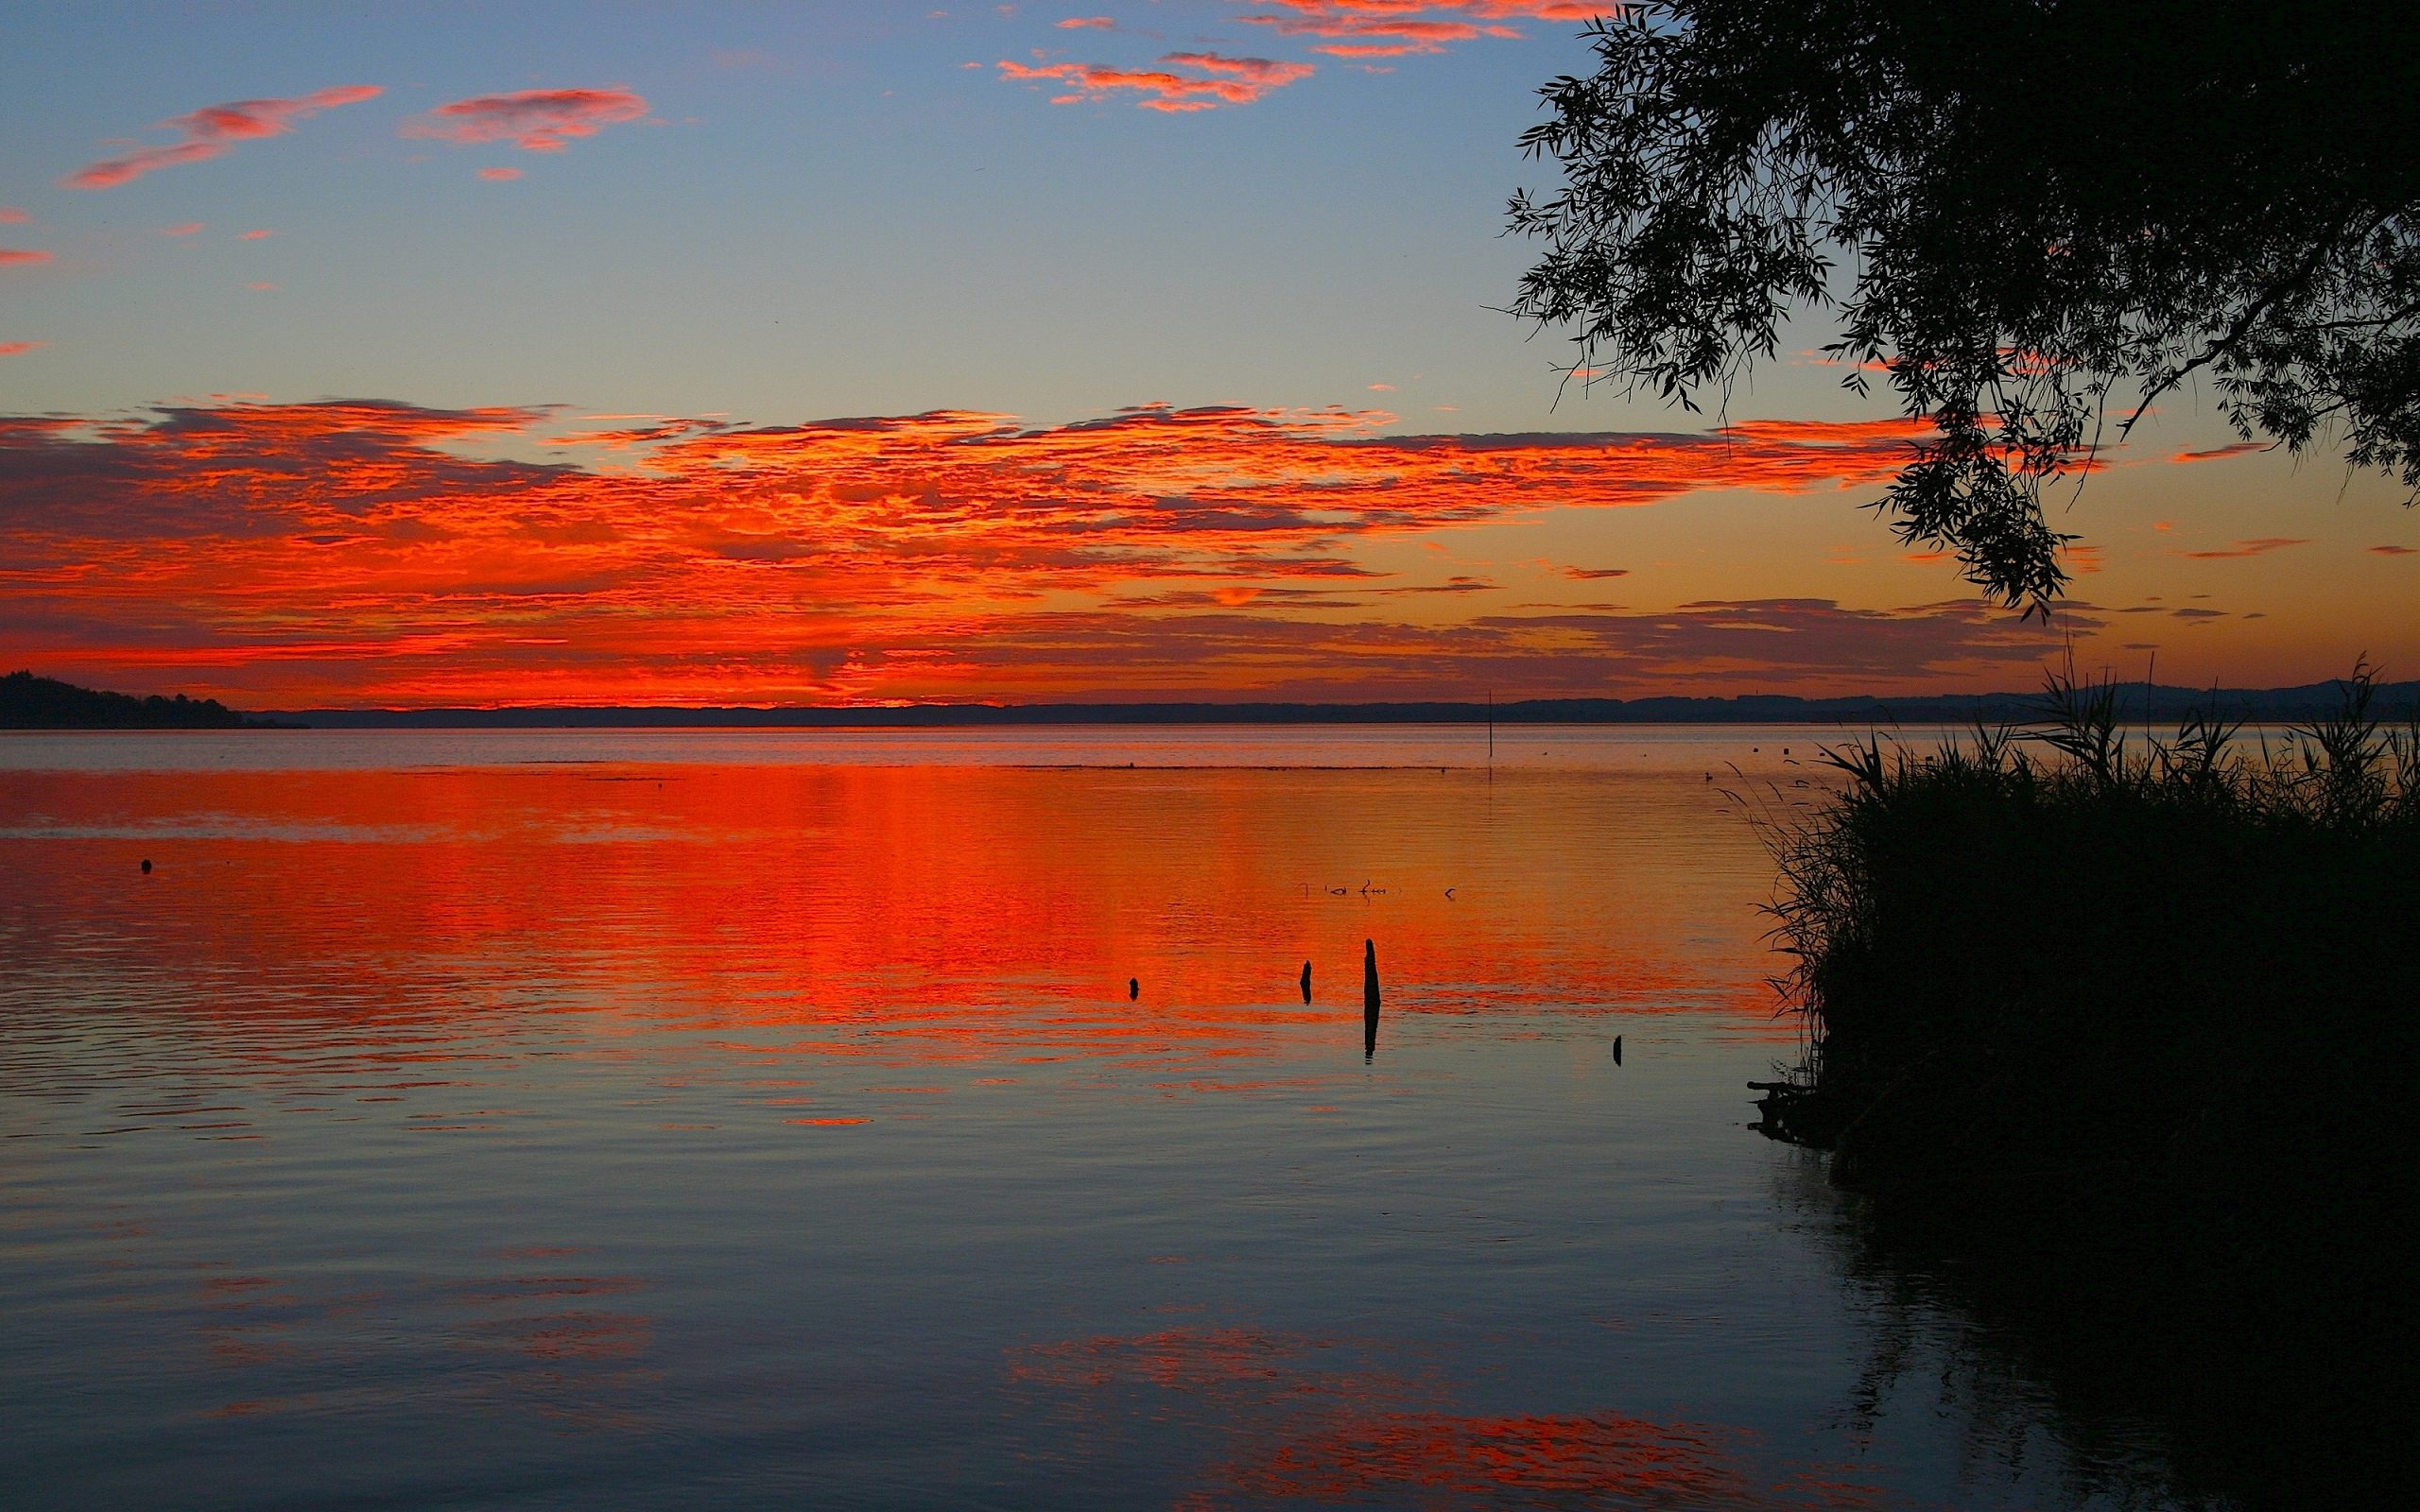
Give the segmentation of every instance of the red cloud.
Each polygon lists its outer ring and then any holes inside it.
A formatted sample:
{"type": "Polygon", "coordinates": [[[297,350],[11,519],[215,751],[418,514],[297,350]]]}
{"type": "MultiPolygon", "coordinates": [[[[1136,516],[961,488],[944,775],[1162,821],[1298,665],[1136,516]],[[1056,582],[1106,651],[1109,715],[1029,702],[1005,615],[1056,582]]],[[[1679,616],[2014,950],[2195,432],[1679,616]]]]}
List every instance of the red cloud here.
{"type": "Polygon", "coordinates": [[[28,213],[18,207],[0,205],[0,224],[24,224],[31,220],[28,213]]]}
{"type": "Polygon", "coordinates": [[[18,340],[16,341],[0,342],[0,357],[23,354],[46,347],[47,342],[37,340],[18,340]]]}
{"type": "Polygon", "coordinates": [[[206,229],[204,222],[185,222],[162,228],[160,233],[164,236],[175,238],[186,237],[198,234],[206,229]]]}
{"type": "Polygon", "coordinates": [[[2305,538],[2262,538],[2257,540],[2241,541],[2227,548],[2182,552],[2177,555],[2195,559],[2215,559],[2246,558],[2308,543],[2305,538]]]}
{"type": "Polygon", "coordinates": [[[527,151],[561,152],[570,140],[594,135],[605,126],[641,120],[649,109],[647,99],[622,88],[535,90],[467,98],[441,105],[405,124],[401,129],[406,136],[438,139],[464,145],[507,141],[527,151]]]}
{"type": "Polygon", "coordinates": [[[275,234],[273,231],[268,229],[256,229],[243,232],[237,239],[249,241],[260,240],[269,238],[275,234]]]}
{"type": "Polygon", "coordinates": [[[1350,57],[1385,56],[1443,51],[1444,44],[1481,37],[1515,38],[1522,34],[1495,23],[1522,19],[1582,22],[1609,9],[1603,3],[1573,3],[1569,0],[1264,0],[1275,9],[1240,18],[1246,23],[1270,26],[1284,35],[1356,40],[1317,46],[1312,50],[1350,57]]]}
{"type": "Polygon", "coordinates": [[[1144,406],[1087,421],[1030,430],[995,415],[951,411],[755,428],[682,417],[597,418],[556,443],[593,449],[594,464],[501,459],[486,442],[510,437],[524,455],[545,443],[548,416],[531,408],[434,410],[381,401],[177,406],[140,420],[0,419],[0,655],[88,673],[252,668],[251,700],[444,702],[640,696],[670,699],[1032,696],[1153,687],[1204,694],[1282,686],[1327,697],[1430,686],[1464,645],[1489,647],[1506,686],[1603,691],[1613,652],[1635,658],[1640,676],[1719,678],[1761,667],[1801,682],[1881,664],[1995,665],[2034,654],[2037,639],[1978,609],[1926,610],[1916,621],[1809,605],[1698,606],[1672,613],[1404,625],[1351,619],[1385,602],[1420,603],[1433,615],[1465,586],[1386,600],[1387,576],[1357,558],[1362,543],[1573,508],[1650,505],[1710,488],[1791,492],[1893,476],[1918,429],[1904,422],[1743,425],[1714,435],[1382,436],[1385,413],[1144,406]],[[1250,605],[1253,613],[1152,617],[1190,604],[1250,605]],[[1072,599],[1098,610],[1043,615],[1072,599]]]}
{"type": "Polygon", "coordinates": [[[1055,25],[1062,29],[1083,29],[1088,28],[1114,29],[1116,24],[1113,18],[1105,16],[1090,17],[1072,17],[1061,20],[1055,25]]]}
{"type": "Polygon", "coordinates": [[[55,254],[45,249],[37,249],[0,248],[0,266],[27,266],[44,264],[52,261],[55,254]]]}
{"type": "Polygon", "coordinates": [[[61,186],[95,190],[117,186],[163,167],[216,158],[233,142],[280,135],[291,129],[293,123],[323,110],[374,98],[384,92],[377,86],[346,86],[322,90],[293,99],[253,99],[211,106],[163,123],[163,129],[179,130],[182,139],[174,144],[141,149],[121,157],[95,162],[60,180],[61,186]]]}
{"type": "Polygon", "coordinates": [[[1005,60],[998,64],[1003,79],[1058,83],[1070,91],[1052,97],[1052,104],[1077,103],[1106,98],[1119,92],[1139,93],[1138,108],[1167,112],[1185,112],[1250,103],[1315,72],[1314,65],[1255,58],[1231,58],[1210,53],[1174,53],[1158,60],[1163,66],[1152,70],[1127,70],[1094,64],[1052,63],[1027,65],[1005,60]]]}
{"type": "Polygon", "coordinates": [[[476,177],[484,180],[493,181],[510,181],[523,177],[523,169],[508,166],[492,166],[478,169],[476,177]]]}

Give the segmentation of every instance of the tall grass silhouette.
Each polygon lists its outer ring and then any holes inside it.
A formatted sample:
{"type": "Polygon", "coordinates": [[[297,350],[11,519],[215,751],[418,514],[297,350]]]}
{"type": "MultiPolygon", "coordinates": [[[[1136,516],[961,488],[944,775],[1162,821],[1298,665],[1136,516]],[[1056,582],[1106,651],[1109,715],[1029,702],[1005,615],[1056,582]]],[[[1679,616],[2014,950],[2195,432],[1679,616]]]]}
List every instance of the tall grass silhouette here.
{"type": "Polygon", "coordinates": [[[2208,708],[2162,735],[2128,724],[2114,683],[2051,674],[2032,726],[1986,726],[1924,750],[1874,735],[1825,751],[1838,790],[1801,809],[1769,805],[1761,819],[1779,869],[1773,939],[1794,963],[1781,985],[1804,1029],[1802,1059],[1767,1089],[1766,1131],[1827,1150],[1834,1183],[1859,1193],[1858,1222],[1880,1262],[1947,1277],[2055,1380],[2091,1396],[2121,1377],[2172,1423],[2179,1461],[2255,1505],[2308,1491],[2311,1457],[2325,1453],[2348,1486],[2401,1452],[2388,1383],[2413,1332],[2399,1226],[2420,1203],[2405,1141],[2420,1044],[2412,982],[2420,935],[2420,714],[2390,722],[2376,706],[2377,673],[2364,659],[2342,683],[2333,714],[2277,732],[2250,731],[2208,708]]]}

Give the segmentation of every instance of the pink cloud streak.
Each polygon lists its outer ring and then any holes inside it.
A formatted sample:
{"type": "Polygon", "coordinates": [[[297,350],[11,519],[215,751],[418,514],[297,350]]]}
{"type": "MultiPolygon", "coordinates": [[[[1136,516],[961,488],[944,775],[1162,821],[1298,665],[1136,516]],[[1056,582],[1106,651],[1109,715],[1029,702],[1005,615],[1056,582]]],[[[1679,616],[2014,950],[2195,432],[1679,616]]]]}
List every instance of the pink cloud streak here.
{"type": "Polygon", "coordinates": [[[530,90],[466,98],[441,105],[403,125],[403,135],[469,145],[504,141],[528,152],[560,152],[573,140],[594,135],[606,126],[640,120],[650,109],[645,97],[622,88],[530,90]]]}
{"type": "Polygon", "coordinates": [[[116,187],[161,168],[216,158],[235,142],[279,135],[291,130],[293,123],[327,109],[372,99],[384,93],[380,86],[338,86],[290,99],[272,98],[243,100],[210,106],[162,123],[162,129],[181,131],[182,139],[173,144],[139,149],[124,156],[94,162],[59,180],[62,187],[95,190],[116,187]]]}
{"type": "Polygon", "coordinates": [[[1166,112],[1187,112],[1250,103],[1314,73],[1316,65],[1257,58],[1233,58],[1203,51],[1166,54],[1156,69],[1130,70],[1097,64],[1061,63],[1021,64],[1005,59],[998,63],[1002,78],[1014,81],[1053,82],[1066,87],[1069,92],[1052,97],[1053,104],[1072,104],[1110,98],[1121,91],[1140,94],[1136,108],[1166,112]]]}

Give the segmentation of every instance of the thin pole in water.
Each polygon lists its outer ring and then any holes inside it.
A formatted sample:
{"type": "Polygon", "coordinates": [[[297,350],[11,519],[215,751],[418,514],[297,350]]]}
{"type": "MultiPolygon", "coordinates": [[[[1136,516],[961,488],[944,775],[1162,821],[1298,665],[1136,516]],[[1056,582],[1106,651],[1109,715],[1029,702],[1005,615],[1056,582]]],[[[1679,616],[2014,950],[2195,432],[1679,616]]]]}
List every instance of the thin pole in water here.
{"type": "Polygon", "coordinates": [[[1495,740],[1493,715],[1493,692],[1491,687],[1487,694],[1487,739],[1488,764],[1492,769],[1495,747],[1495,740]]]}

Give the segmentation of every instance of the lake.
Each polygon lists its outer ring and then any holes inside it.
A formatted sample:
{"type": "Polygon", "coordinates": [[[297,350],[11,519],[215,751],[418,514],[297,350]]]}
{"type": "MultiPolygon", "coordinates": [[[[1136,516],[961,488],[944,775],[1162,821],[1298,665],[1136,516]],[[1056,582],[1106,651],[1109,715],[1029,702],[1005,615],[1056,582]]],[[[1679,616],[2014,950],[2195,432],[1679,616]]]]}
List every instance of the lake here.
{"type": "Polygon", "coordinates": [[[1746,1084],[1797,1053],[1763,936],[1772,870],[1735,792],[1778,813],[1816,792],[1818,730],[1499,728],[1386,728],[868,731],[278,732],[0,735],[0,1481],[11,1508],[1526,1506],[1861,1508],[2148,1504],[2152,1451],[2119,1421],[2071,1434],[2039,1390],[1978,1363],[1970,1324],[1854,1262],[1848,1211],[1808,1155],[1756,1137],[1746,1084]],[[1364,1039],[1364,941],[1374,944],[1385,1001],[1374,1046],[1364,1039]]]}

